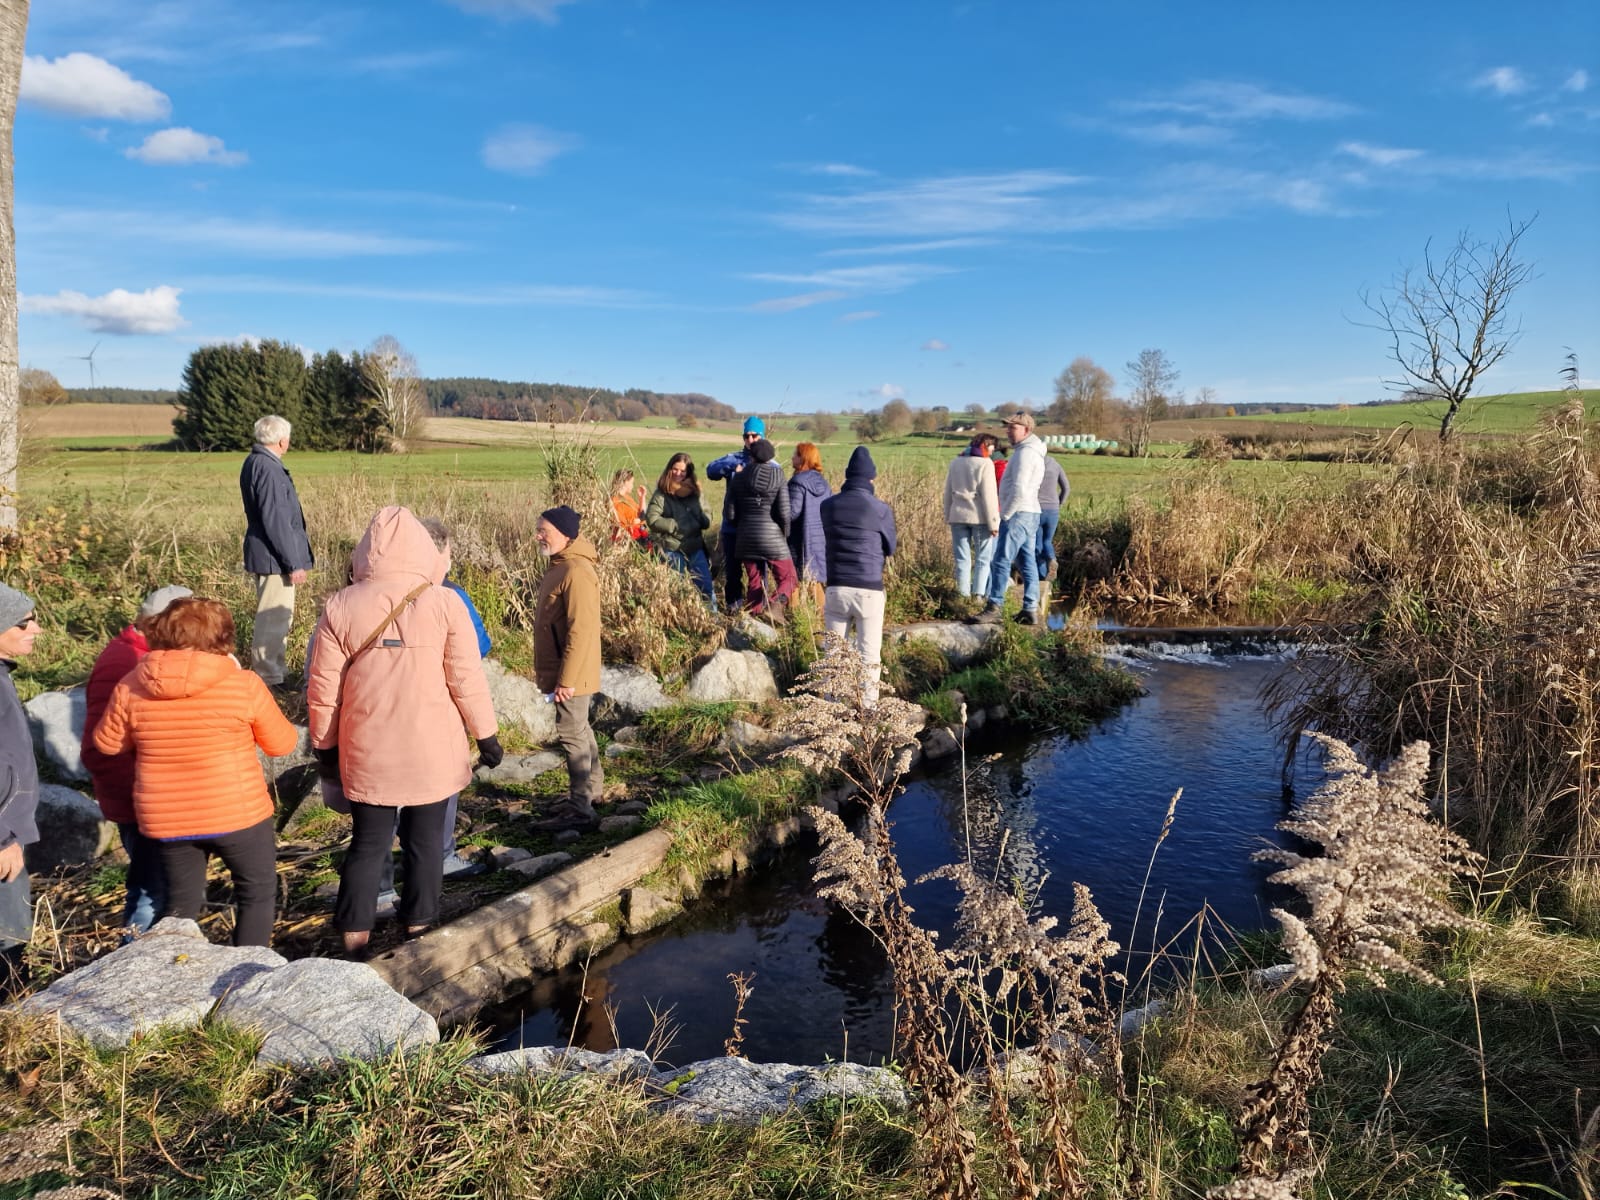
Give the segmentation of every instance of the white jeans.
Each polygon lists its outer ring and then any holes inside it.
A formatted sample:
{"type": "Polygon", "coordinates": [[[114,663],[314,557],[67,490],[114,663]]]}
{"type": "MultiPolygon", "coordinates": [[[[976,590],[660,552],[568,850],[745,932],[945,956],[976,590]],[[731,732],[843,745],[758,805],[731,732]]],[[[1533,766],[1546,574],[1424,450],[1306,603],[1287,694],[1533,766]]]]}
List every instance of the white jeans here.
{"type": "Polygon", "coordinates": [[[285,575],[256,575],[257,603],[251,646],[251,667],[269,686],[283,683],[286,671],[285,662],[287,643],[293,620],[295,589],[285,575]]]}
{"type": "Polygon", "coordinates": [[[867,705],[875,704],[879,693],[880,668],[885,606],[885,592],[880,589],[830,586],[826,588],[823,617],[826,633],[851,640],[863,663],[863,696],[867,705]],[[852,623],[854,627],[854,637],[848,637],[852,623]]]}

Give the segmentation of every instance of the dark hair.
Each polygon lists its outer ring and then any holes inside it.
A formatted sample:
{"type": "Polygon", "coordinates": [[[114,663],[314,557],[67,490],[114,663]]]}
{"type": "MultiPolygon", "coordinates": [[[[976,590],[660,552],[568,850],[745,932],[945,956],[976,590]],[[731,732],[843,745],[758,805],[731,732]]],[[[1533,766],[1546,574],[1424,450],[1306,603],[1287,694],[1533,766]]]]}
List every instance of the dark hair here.
{"type": "Polygon", "coordinates": [[[750,446],[748,452],[753,460],[758,463],[766,463],[772,461],[776,454],[775,448],[771,442],[765,438],[761,438],[750,446]]]}
{"type": "Polygon", "coordinates": [[[442,520],[436,517],[419,518],[419,522],[428,533],[436,549],[442,553],[452,544],[449,532],[442,520]]]}
{"type": "Polygon", "coordinates": [[[192,649],[214,654],[225,655],[233,653],[236,646],[235,625],[229,609],[220,601],[208,598],[192,597],[177,600],[150,620],[146,629],[148,642],[152,650],[175,649],[192,649]]]}
{"type": "Polygon", "coordinates": [[[692,490],[693,495],[700,495],[702,490],[701,485],[697,479],[695,467],[691,456],[683,451],[671,455],[657,483],[658,489],[668,494],[672,494],[671,489],[673,482],[670,475],[672,468],[681,462],[686,466],[685,480],[692,490]]]}

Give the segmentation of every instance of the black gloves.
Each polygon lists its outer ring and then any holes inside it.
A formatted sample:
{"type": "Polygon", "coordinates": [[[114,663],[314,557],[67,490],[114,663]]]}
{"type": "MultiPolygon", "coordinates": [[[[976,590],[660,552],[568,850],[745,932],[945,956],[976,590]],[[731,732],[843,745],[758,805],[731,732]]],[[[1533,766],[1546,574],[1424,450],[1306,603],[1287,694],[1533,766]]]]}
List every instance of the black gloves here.
{"type": "Polygon", "coordinates": [[[316,759],[318,767],[318,773],[320,777],[336,780],[340,779],[339,760],[339,747],[335,746],[319,749],[314,748],[313,753],[316,759]]]}
{"type": "Polygon", "coordinates": [[[504,755],[503,750],[496,735],[491,735],[476,741],[480,754],[480,766],[491,769],[497,766],[502,762],[504,755]]]}

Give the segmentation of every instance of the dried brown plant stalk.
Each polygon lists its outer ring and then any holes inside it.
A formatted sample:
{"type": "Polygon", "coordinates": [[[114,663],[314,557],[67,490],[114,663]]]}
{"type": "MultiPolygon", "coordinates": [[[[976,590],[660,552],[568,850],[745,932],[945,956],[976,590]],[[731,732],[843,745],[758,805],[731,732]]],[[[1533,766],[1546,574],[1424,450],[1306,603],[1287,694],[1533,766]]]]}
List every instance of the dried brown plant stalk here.
{"type": "Polygon", "coordinates": [[[754,973],[730,973],[727,977],[734,989],[735,1001],[735,1010],[732,1025],[732,1032],[724,1045],[725,1055],[729,1057],[742,1057],[741,1049],[744,1039],[744,1028],[748,1023],[748,1019],[743,1014],[751,992],[751,984],[754,978],[754,973]]]}
{"type": "Polygon", "coordinates": [[[1389,971],[1431,981],[1433,977],[1409,957],[1424,930],[1475,924],[1452,907],[1446,892],[1453,877],[1475,869],[1481,862],[1464,840],[1432,819],[1424,795],[1429,766],[1429,746],[1415,741],[1381,772],[1365,768],[1346,744],[1323,735],[1328,780],[1277,827],[1319,847],[1321,853],[1311,857],[1280,847],[1257,852],[1256,859],[1285,864],[1269,881],[1294,887],[1309,907],[1305,918],[1274,908],[1297,979],[1309,985],[1305,1001],[1290,1023],[1266,1077],[1250,1087],[1240,1121],[1240,1175],[1265,1177],[1281,1160],[1292,1166],[1304,1160],[1309,1150],[1309,1095],[1321,1077],[1321,1063],[1347,976],[1362,973],[1381,986],[1389,971]]]}

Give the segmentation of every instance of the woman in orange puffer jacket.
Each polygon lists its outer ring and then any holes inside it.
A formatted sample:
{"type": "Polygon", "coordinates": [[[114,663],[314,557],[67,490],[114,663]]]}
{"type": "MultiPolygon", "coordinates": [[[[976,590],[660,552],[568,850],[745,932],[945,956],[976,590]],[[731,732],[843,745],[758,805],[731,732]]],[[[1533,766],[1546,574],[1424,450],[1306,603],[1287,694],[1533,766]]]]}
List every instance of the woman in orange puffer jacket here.
{"type": "Polygon", "coordinates": [[[135,751],[134,813],[141,833],[159,843],[169,888],[163,916],[198,919],[204,904],[207,858],[220,856],[232,876],[236,912],[234,945],[269,945],[277,891],[273,808],[255,748],[277,758],[294,750],[298,736],[257,674],[242,669],[234,657],[235,629],[229,609],[216,599],[179,599],[147,624],[150,653],[118,684],[94,735],[94,745],[106,755],[135,751]]]}

